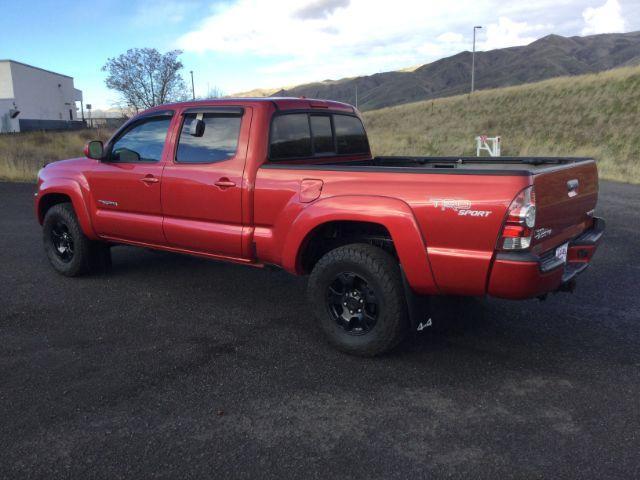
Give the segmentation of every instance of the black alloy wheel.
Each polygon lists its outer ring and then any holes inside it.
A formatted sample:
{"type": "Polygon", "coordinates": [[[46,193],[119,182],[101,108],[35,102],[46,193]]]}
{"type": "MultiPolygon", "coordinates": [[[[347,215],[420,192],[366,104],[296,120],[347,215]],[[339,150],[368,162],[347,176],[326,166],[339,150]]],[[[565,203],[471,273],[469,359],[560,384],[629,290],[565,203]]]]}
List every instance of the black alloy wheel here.
{"type": "Polygon", "coordinates": [[[379,306],[375,292],[364,278],[352,272],[343,272],[338,274],[334,280],[327,288],[326,296],[327,308],[334,321],[350,335],[364,335],[373,329],[377,321],[379,306]]]}
{"type": "Polygon", "coordinates": [[[62,262],[67,263],[72,261],[74,253],[74,242],[68,226],[63,221],[59,220],[52,227],[50,231],[51,241],[54,248],[54,252],[62,262]]]}
{"type": "Polygon", "coordinates": [[[58,273],[71,277],[77,276],[88,272],[93,267],[97,267],[99,263],[105,264],[110,257],[108,246],[100,242],[93,242],[88,239],[83,232],[71,203],[64,203],[56,204],[49,208],[45,214],[43,222],[43,237],[44,249],[51,264],[58,273]]]}
{"type": "Polygon", "coordinates": [[[378,355],[388,351],[398,345],[408,331],[408,313],[400,266],[397,259],[390,253],[370,244],[354,243],[338,247],[324,254],[315,265],[310,275],[307,290],[310,305],[321,329],[331,344],[341,350],[355,355],[370,356],[378,355]]]}

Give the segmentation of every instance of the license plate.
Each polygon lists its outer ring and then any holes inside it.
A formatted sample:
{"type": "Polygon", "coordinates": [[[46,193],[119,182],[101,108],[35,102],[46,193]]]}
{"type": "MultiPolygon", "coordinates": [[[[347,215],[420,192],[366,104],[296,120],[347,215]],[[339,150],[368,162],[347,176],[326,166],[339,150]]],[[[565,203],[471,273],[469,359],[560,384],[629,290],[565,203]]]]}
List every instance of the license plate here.
{"type": "Polygon", "coordinates": [[[556,248],[555,252],[555,256],[560,259],[561,259],[565,264],[567,259],[568,243],[566,243],[556,248]]]}

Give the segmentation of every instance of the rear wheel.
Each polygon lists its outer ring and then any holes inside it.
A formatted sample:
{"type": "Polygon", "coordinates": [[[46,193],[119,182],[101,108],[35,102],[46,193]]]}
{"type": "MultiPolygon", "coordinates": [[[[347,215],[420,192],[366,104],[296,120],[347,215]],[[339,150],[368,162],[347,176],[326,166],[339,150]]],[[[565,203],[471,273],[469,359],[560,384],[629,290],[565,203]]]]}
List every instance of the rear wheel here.
{"type": "Polygon", "coordinates": [[[92,268],[99,266],[107,267],[110,259],[108,246],[99,242],[93,242],[86,237],[82,231],[72,206],[70,203],[61,203],[53,206],[46,213],[43,224],[43,239],[45,251],[51,264],[56,271],[66,276],[72,277],[86,273],[92,268]]]}
{"type": "Polygon", "coordinates": [[[313,310],[321,328],[332,344],[341,350],[355,355],[372,356],[386,352],[396,346],[406,334],[408,322],[407,310],[399,266],[396,260],[382,249],[366,244],[351,244],[333,250],[324,255],[315,266],[309,279],[308,294],[313,310]]]}

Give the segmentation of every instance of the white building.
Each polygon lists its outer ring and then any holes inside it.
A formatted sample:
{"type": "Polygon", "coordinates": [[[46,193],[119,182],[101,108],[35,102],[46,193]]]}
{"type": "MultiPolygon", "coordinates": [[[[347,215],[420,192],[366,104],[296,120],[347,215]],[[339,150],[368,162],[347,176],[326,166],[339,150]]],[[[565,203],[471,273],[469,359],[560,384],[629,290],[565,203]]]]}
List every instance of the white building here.
{"type": "Polygon", "coordinates": [[[82,91],[75,88],[73,78],[68,76],[52,72],[11,60],[0,60],[0,132],[14,132],[34,130],[62,129],[73,128],[79,126],[78,110],[82,111],[82,91]]]}

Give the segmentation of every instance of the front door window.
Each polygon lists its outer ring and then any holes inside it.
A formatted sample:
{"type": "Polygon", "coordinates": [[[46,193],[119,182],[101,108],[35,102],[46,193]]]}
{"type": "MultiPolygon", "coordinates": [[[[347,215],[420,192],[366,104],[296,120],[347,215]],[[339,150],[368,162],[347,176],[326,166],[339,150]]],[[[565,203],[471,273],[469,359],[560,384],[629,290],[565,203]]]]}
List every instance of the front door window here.
{"type": "Polygon", "coordinates": [[[113,144],[109,158],[110,162],[130,163],[141,162],[157,162],[161,160],[163,150],[168,129],[171,121],[171,117],[156,117],[139,122],[129,129],[116,140],[113,144]]]}

